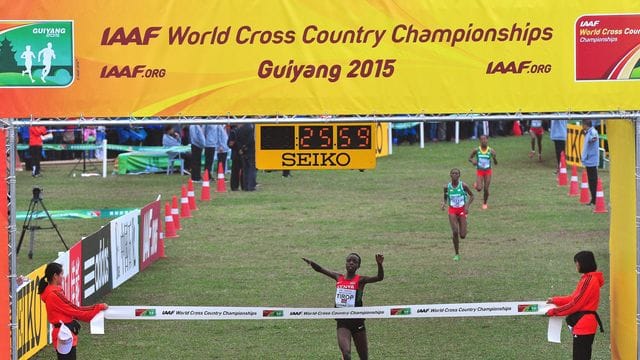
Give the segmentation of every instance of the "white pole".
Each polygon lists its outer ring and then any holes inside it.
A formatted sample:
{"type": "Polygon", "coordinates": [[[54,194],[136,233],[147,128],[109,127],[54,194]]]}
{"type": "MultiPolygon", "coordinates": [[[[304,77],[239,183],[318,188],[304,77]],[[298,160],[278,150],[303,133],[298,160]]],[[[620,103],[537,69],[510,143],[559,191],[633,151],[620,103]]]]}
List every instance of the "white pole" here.
{"type": "Polygon", "coordinates": [[[455,143],[458,144],[459,142],[459,121],[456,121],[455,124],[455,143]]]}
{"type": "Polygon", "coordinates": [[[392,128],[392,124],[390,123],[388,123],[388,135],[387,133],[388,139],[388,152],[390,156],[393,152],[393,143],[392,128]]]}
{"type": "Polygon", "coordinates": [[[102,144],[102,171],[102,177],[105,178],[107,177],[107,140],[105,139],[103,139],[102,144]]]}
{"type": "Polygon", "coordinates": [[[420,148],[423,149],[424,147],[424,122],[420,122],[419,126],[420,132],[420,148]]]}

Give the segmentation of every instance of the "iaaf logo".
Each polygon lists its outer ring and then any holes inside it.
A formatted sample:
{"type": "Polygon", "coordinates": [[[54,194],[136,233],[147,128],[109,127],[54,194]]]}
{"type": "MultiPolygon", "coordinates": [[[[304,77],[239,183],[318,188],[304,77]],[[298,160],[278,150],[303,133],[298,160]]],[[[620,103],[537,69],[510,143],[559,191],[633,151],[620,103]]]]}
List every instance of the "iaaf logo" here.
{"type": "Polygon", "coordinates": [[[537,312],[538,310],[538,305],[536,304],[518,304],[518,312],[537,312]]]}
{"type": "Polygon", "coordinates": [[[390,311],[390,315],[392,316],[396,316],[411,315],[411,308],[392,308],[390,311]]]}
{"type": "Polygon", "coordinates": [[[175,312],[175,310],[163,310],[162,313],[162,315],[173,315],[175,312]]]}
{"type": "Polygon", "coordinates": [[[263,317],[283,317],[284,315],[284,311],[282,310],[263,310],[263,317]]]}
{"type": "Polygon", "coordinates": [[[150,308],[152,309],[135,309],[135,316],[138,317],[155,317],[156,315],[156,309],[150,308]]]}

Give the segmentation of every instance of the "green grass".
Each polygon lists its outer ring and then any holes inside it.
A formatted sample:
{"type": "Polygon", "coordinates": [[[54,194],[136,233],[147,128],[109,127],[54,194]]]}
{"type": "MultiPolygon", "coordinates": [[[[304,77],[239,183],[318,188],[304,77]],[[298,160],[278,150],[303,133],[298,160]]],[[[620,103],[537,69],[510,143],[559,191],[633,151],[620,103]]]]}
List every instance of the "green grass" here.
{"type": "MultiPolygon", "coordinates": [[[[334,286],[331,280],[310,269],[300,258],[308,257],[330,269],[343,271],[345,255],[355,250],[364,258],[360,274],[375,274],[375,253],[385,253],[385,281],[367,286],[364,305],[387,305],[536,300],[572,292],[579,278],[571,258],[578,250],[594,250],[600,267],[608,281],[608,215],[592,214],[590,209],[567,195],[567,187],[557,188],[553,171],[555,162],[551,143],[545,135],[543,163],[528,159],[529,138],[492,138],[489,143],[497,150],[499,165],[494,171],[489,211],[481,211],[478,195],[470,213],[468,238],[461,241],[462,261],[455,263],[446,213],[438,208],[450,168],[461,167],[463,181],[472,184],[476,173],[466,160],[476,142],[446,143],[394,147],[394,155],[380,159],[374,171],[294,171],[291,179],[282,178],[279,172],[259,172],[259,191],[251,193],[235,192],[215,196],[211,203],[200,204],[194,218],[181,220],[184,227],[178,239],[166,240],[167,256],[113,291],[104,300],[111,305],[270,306],[305,307],[332,307],[334,286]]],[[[269,321],[107,321],[105,336],[90,336],[86,325],[78,348],[79,358],[116,359],[338,359],[334,320],[269,321]]],[[[564,329],[561,345],[546,342],[546,317],[527,317],[435,319],[390,319],[366,321],[371,359],[570,359],[571,337],[564,329]]],[[[48,209],[62,209],[142,206],[160,193],[164,200],[177,193],[187,177],[158,175],[111,177],[107,179],[68,177],[69,167],[44,166],[44,177],[34,180],[26,173],[18,174],[18,210],[26,210],[33,184],[41,185],[48,209]]],[[[24,247],[18,258],[21,274],[53,259],[62,247],[53,230],[38,232],[34,260],[28,261],[24,247]]],[[[70,245],[105,224],[104,220],[59,221],[58,226],[70,245]]],[[[593,359],[609,359],[609,331],[596,336],[593,359]]],[[[609,324],[609,284],[603,286],[600,312],[607,329],[609,324]]],[[[39,360],[56,358],[50,346],[36,356],[39,360]]],[[[608,197],[609,173],[600,171],[608,197]]]]}

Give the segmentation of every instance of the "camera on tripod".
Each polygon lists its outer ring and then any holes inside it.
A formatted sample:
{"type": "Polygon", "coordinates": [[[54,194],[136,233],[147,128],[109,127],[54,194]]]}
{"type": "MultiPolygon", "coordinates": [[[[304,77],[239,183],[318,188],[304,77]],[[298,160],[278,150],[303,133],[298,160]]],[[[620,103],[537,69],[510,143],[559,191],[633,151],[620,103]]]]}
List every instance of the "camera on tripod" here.
{"type": "Polygon", "coordinates": [[[30,247],[28,255],[29,259],[32,259],[35,243],[35,233],[37,230],[50,229],[55,229],[56,232],[62,243],[67,250],[69,249],[64,240],[60,232],[44,204],[44,203],[41,197],[42,193],[42,189],[35,185],[32,189],[32,198],[30,202],[20,236],[20,240],[16,249],[16,254],[18,254],[20,250],[26,232],[30,232],[30,247]],[[36,210],[40,205],[51,225],[50,227],[45,227],[37,225],[37,220],[40,218],[40,211],[36,210]],[[32,220],[35,220],[36,222],[32,224],[32,220]]]}
{"type": "Polygon", "coordinates": [[[35,200],[41,200],[41,197],[42,189],[38,187],[34,186],[32,189],[32,193],[33,195],[32,199],[35,200]]]}

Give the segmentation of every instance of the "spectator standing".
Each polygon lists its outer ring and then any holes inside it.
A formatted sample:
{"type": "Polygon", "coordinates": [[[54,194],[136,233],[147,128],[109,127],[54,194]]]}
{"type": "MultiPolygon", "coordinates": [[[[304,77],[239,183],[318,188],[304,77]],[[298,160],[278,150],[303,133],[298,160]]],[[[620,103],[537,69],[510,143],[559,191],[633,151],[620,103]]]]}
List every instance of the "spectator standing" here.
{"type": "Polygon", "coordinates": [[[213,179],[212,175],[216,172],[212,171],[215,151],[216,151],[217,139],[217,132],[216,125],[210,124],[212,125],[203,125],[205,142],[204,143],[204,154],[205,158],[204,169],[209,174],[209,179],[213,179]]]}
{"type": "Polygon", "coordinates": [[[553,173],[557,174],[559,170],[560,164],[561,153],[565,150],[566,145],[567,131],[567,120],[552,120],[550,130],[550,139],[554,142],[555,148],[556,158],[557,164],[556,171],[553,173]]]}
{"type": "MultiPolygon", "coordinates": [[[[225,125],[216,125],[216,139],[217,137],[216,146],[216,153],[218,164],[222,164],[222,169],[224,175],[226,173],[226,169],[227,155],[229,151],[228,140],[229,136],[225,125]]],[[[214,172],[218,169],[219,165],[215,165],[214,172]]]]}
{"type": "Polygon", "coordinates": [[[29,128],[29,148],[31,157],[32,173],[32,177],[37,177],[41,176],[41,170],[40,165],[42,153],[42,149],[43,141],[42,136],[47,135],[47,130],[44,126],[40,126],[34,125],[29,128]]]}
{"type": "Polygon", "coordinates": [[[592,120],[583,120],[582,125],[584,135],[583,148],[581,156],[581,160],[582,164],[587,170],[589,188],[591,195],[591,201],[586,205],[595,205],[598,175],[597,168],[599,164],[599,139],[598,132],[592,124],[592,120]]]}
{"type": "Polygon", "coordinates": [[[242,175],[243,191],[256,191],[256,173],[255,150],[255,140],[253,124],[241,124],[238,129],[236,140],[238,144],[238,152],[242,160],[242,175]]]}
{"type": "Polygon", "coordinates": [[[189,125],[189,136],[191,147],[191,177],[192,181],[202,181],[201,174],[202,153],[205,146],[205,137],[204,130],[202,125],[189,125]]]}
{"type": "MultiPolygon", "coordinates": [[[[232,191],[237,191],[241,185],[243,187],[241,168],[242,170],[242,161],[241,157],[239,153],[239,149],[238,142],[236,141],[239,128],[235,125],[232,124],[228,139],[227,144],[231,152],[231,167],[230,186],[232,191]]],[[[242,187],[243,191],[245,189],[242,187]]]]}

